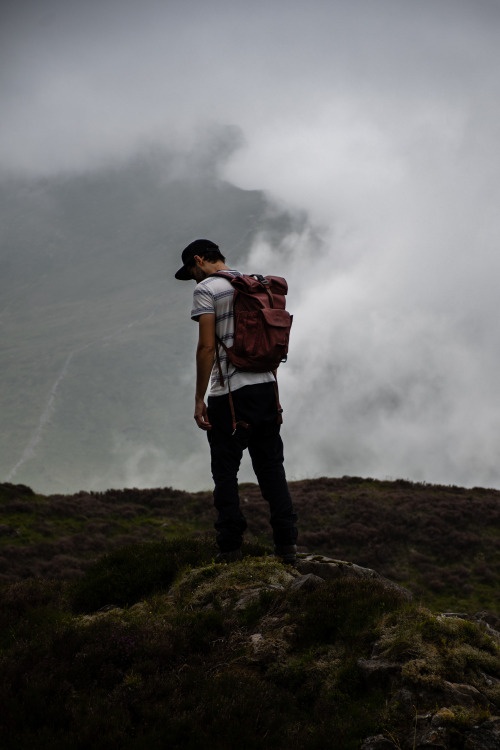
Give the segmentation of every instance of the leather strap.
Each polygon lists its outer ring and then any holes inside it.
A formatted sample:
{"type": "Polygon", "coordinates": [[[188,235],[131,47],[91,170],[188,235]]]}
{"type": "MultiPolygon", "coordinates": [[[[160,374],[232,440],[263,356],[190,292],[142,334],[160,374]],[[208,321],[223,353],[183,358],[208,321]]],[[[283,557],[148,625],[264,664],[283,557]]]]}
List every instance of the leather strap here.
{"type": "MultiPolygon", "coordinates": [[[[244,428],[248,428],[248,423],[241,421],[237,421],[235,411],[230,385],[229,370],[229,359],[227,359],[227,376],[228,394],[232,420],[233,430],[233,435],[238,425],[242,425],[244,428]]],[[[273,384],[276,398],[277,410],[277,423],[281,425],[283,422],[282,412],[283,413],[279,398],[279,391],[276,370],[273,371],[274,380],[273,384]]],[[[224,386],[224,379],[218,346],[216,346],[216,360],[219,372],[219,382],[222,387],[224,386]]],[[[227,352],[227,347],[216,334],[216,342],[221,344],[227,352]]]]}

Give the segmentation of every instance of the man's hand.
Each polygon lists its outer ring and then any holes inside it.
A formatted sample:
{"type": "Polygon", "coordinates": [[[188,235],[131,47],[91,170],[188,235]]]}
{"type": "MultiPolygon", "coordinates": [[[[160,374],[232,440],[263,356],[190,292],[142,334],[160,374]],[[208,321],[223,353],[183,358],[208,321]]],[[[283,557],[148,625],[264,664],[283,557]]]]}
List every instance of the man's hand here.
{"type": "Polygon", "coordinates": [[[212,428],[208,420],[207,408],[205,403],[202,398],[195,398],[195,409],[194,418],[199,428],[206,431],[212,428]]]}

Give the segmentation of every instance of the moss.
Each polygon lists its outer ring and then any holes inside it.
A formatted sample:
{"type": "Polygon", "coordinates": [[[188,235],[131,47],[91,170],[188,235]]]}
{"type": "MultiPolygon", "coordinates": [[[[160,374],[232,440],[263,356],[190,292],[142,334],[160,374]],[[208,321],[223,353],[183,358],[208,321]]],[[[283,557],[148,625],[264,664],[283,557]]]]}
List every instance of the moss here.
{"type": "Polygon", "coordinates": [[[391,659],[403,661],[402,674],[404,680],[410,683],[430,687],[441,687],[444,680],[456,683],[468,683],[478,688],[492,700],[496,701],[495,685],[489,685],[485,674],[497,679],[500,675],[500,647],[487,633],[484,627],[460,618],[435,615],[421,607],[410,606],[401,612],[386,618],[382,626],[380,638],[377,644],[377,650],[383,656],[391,659]]]}
{"type": "Polygon", "coordinates": [[[283,565],[273,558],[261,558],[245,557],[241,561],[227,565],[213,564],[191,571],[187,571],[176,583],[172,589],[172,594],[179,604],[200,607],[206,606],[210,604],[219,606],[236,603],[243,594],[247,594],[253,590],[257,592],[264,587],[273,587],[278,591],[293,580],[293,575],[285,569],[283,565]]]}
{"type": "MultiPolygon", "coordinates": [[[[500,705],[500,690],[494,681],[500,677],[499,647],[483,627],[456,617],[438,616],[373,579],[337,579],[308,592],[289,588],[298,573],[270,557],[247,557],[229,566],[214,563],[212,539],[193,536],[181,539],[130,545],[105,556],[82,577],[79,586],[32,580],[0,587],[0,624],[5,635],[1,657],[0,696],[4,725],[0,730],[1,747],[73,748],[118,746],[126,750],[159,750],[164,747],[260,750],[321,750],[333,741],[344,750],[356,750],[364,737],[382,731],[402,738],[395,728],[412,726],[407,707],[398,709],[388,691],[367,686],[357,665],[359,657],[367,659],[374,653],[403,663],[403,680],[414,695],[413,686],[421,688],[429,710],[436,711],[436,697],[425,697],[425,687],[439,688],[445,680],[474,684],[493,703],[500,705]],[[98,611],[108,604],[120,605],[116,609],[98,611]]],[[[481,721],[487,714],[487,708],[458,709],[450,705],[442,718],[459,742],[472,720],[481,721]]]]}
{"type": "Polygon", "coordinates": [[[442,724],[450,728],[458,730],[462,733],[470,729],[474,726],[488,719],[490,715],[489,711],[481,707],[466,708],[462,706],[451,706],[440,709],[436,714],[437,717],[442,724]]]}
{"type": "Polygon", "coordinates": [[[238,619],[241,624],[247,628],[255,627],[260,620],[281,600],[281,592],[265,589],[258,592],[258,595],[247,602],[245,606],[240,609],[238,613],[238,619]]]}

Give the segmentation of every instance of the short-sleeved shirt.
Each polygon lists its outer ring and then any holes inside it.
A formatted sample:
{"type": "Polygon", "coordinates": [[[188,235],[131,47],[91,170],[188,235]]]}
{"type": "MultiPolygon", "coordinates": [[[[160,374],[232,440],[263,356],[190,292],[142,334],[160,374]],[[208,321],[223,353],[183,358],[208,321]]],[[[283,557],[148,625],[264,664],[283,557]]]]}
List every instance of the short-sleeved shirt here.
{"type": "MultiPolygon", "coordinates": [[[[216,334],[229,349],[233,343],[234,325],[233,302],[234,289],[229,281],[225,278],[216,274],[201,281],[196,287],[193,294],[193,304],[190,317],[197,322],[202,314],[215,314],[215,328],[216,334]]],[[[216,360],[212,369],[209,396],[218,396],[228,393],[228,378],[232,392],[247,385],[275,381],[272,372],[259,373],[243,372],[235,368],[228,360],[225,350],[219,345],[219,355],[225,384],[221,386],[219,369],[216,360]]],[[[224,270],[224,273],[229,273],[234,276],[241,276],[240,272],[233,270],[224,270]]]]}

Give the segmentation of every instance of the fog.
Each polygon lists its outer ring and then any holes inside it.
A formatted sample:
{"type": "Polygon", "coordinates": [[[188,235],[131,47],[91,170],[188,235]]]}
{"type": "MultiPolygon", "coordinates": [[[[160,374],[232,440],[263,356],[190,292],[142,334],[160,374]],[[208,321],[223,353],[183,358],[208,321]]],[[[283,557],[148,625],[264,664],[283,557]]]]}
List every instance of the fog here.
{"type": "MultiPolygon", "coordinates": [[[[0,36],[0,167],[6,175],[47,175],[88,172],[124,159],[155,143],[188,154],[203,134],[221,126],[233,126],[241,143],[221,165],[219,177],[243,189],[264,190],[277,207],[307,214],[308,224],[273,245],[264,231],[253,244],[244,269],[285,275],[290,285],[289,306],[294,318],[289,362],[280,369],[287,471],[290,478],[351,474],[444,483],[500,487],[498,372],[500,368],[500,326],[498,313],[500,171],[498,141],[500,126],[500,7],[497,2],[373,0],[292,2],[160,1],[84,3],[17,0],[1,6],[0,36]]],[[[141,452],[147,451],[156,482],[195,487],[209,486],[206,444],[193,425],[192,448],[184,462],[167,462],[162,445],[139,447],[124,460],[128,485],[148,482],[139,471],[141,452]]],[[[166,249],[175,272],[183,245],[166,249]]],[[[191,167],[195,179],[203,166],[195,160],[191,167]]],[[[230,261],[232,247],[222,247],[230,261]]],[[[241,477],[252,477],[247,466],[241,477]]]]}

